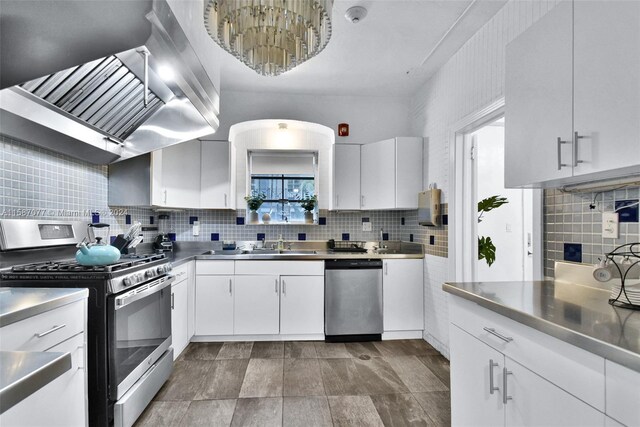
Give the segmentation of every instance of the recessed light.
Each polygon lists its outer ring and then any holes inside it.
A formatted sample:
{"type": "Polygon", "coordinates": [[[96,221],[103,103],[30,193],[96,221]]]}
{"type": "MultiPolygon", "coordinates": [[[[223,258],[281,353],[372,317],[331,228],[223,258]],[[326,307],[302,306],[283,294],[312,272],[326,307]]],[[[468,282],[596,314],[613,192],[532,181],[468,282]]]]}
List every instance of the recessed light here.
{"type": "Polygon", "coordinates": [[[172,68],[165,65],[163,65],[158,67],[158,74],[161,78],[162,79],[166,81],[172,81],[174,78],[175,74],[172,68]]]}

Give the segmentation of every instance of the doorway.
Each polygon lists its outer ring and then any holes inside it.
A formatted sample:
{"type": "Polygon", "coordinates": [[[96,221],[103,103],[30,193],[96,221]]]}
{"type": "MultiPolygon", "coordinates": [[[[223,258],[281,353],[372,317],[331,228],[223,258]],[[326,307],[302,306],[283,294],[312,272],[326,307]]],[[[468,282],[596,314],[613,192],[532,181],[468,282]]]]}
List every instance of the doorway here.
{"type": "Polygon", "coordinates": [[[542,191],[538,189],[516,189],[504,187],[504,155],[505,133],[504,102],[501,100],[483,110],[464,119],[455,126],[452,135],[453,149],[451,158],[454,171],[454,193],[452,213],[453,225],[449,230],[450,241],[454,242],[454,259],[451,274],[458,281],[507,281],[540,280],[542,276],[542,191]],[[491,266],[486,259],[479,259],[479,237],[489,238],[495,249],[495,257],[490,256],[491,266]],[[489,203],[493,208],[480,214],[478,210],[478,202],[495,196],[497,203],[489,203]],[[506,203],[499,203],[502,197],[506,203]]]}
{"type": "Polygon", "coordinates": [[[467,160],[470,177],[464,189],[464,197],[470,199],[469,205],[475,207],[476,218],[470,217],[470,229],[473,231],[475,247],[471,273],[473,281],[499,281],[510,280],[517,281],[533,279],[533,240],[532,219],[533,189],[506,189],[504,183],[504,149],[505,135],[504,131],[505,119],[501,117],[464,136],[464,152],[468,153],[467,160]],[[478,202],[482,202],[484,210],[480,210],[478,202]]]}

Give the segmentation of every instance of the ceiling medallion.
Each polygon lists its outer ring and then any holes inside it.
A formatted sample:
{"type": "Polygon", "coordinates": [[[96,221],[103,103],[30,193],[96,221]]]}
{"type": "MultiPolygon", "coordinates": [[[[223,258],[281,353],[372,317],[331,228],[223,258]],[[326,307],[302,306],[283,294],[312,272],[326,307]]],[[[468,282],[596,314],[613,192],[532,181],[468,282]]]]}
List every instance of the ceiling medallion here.
{"type": "Polygon", "coordinates": [[[267,76],[276,76],[293,68],[316,55],[324,49],[331,37],[331,17],[333,0],[209,0],[204,14],[205,26],[210,36],[223,48],[259,74],[267,76]]]}

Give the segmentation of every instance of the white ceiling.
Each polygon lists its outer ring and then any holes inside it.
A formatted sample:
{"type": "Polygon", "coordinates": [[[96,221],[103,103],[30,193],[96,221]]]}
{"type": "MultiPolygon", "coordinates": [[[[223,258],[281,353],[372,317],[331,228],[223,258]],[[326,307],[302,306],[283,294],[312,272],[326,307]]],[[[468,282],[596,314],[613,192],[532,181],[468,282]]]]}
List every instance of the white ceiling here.
{"type": "Polygon", "coordinates": [[[507,0],[335,0],[332,21],[333,32],[327,47],[320,54],[290,71],[276,77],[266,77],[259,75],[220,48],[221,68],[221,90],[227,90],[292,93],[372,96],[408,96],[417,89],[505,4],[507,0]],[[367,17],[355,25],[343,18],[346,10],[355,5],[364,6],[368,11],[367,17]]]}

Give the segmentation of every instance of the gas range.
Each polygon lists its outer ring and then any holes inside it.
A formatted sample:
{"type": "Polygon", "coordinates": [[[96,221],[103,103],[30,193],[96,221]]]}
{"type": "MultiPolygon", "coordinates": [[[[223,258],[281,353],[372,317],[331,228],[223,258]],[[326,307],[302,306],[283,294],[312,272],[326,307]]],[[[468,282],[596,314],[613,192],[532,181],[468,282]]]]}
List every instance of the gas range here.
{"type": "MultiPolygon", "coordinates": [[[[18,265],[0,272],[0,280],[9,282],[16,280],[47,280],[59,282],[64,281],[80,281],[85,280],[102,282],[104,288],[103,292],[108,295],[118,293],[138,284],[169,273],[172,268],[171,264],[164,254],[149,254],[147,255],[125,255],[116,263],[104,266],[85,266],[78,264],[75,260],[53,261],[48,261],[18,265]]],[[[11,286],[11,283],[4,283],[5,286],[11,286]]]]}

